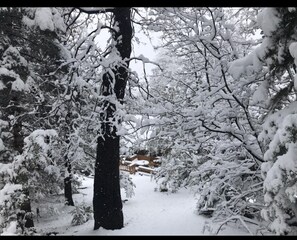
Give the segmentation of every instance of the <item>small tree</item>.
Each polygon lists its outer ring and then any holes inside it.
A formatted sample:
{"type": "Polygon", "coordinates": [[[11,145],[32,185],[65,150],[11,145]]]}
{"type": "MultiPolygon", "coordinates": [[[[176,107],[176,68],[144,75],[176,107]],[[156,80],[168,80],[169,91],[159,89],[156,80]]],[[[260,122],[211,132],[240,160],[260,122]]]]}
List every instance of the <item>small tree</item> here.
{"type": "MultiPolygon", "coordinates": [[[[1,137],[4,147],[1,152],[1,161],[4,165],[3,174],[10,177],[5,178],[1,185],[12,184],[26,184],[23,180],[14,174],[18,174],[19,167],[16,163],[20,160],[24,145],[24,138],[37,128],[49,128],[47,118],[49,109],[48,105],[55,94],[55,90],[52,86],[53,77],[48,75],[58,67],[57,56],[59,55],[58,32],[62,31],[63,25],[61,21],[61,16],[56,8],[11,8],[9,7],[0,9],[0,16],[2,24],[0,30],[2,35],[0,41],[0,67],[1,71],[0,78],[0,92],[2,97],[0,101],[1,113],[0,117],[3,124],[1,124],[1,137]],[[8,168],[12,172],[4,173],[8,168]]],[[[22,204],[18,205],[21,207],[19,217],[26,220],[24,224],[20,225],[25,232],[24,227],[34,227],[31,211],[29,192],[26,185],[22,185],[22,194],[27,194],[22,204]]]]}

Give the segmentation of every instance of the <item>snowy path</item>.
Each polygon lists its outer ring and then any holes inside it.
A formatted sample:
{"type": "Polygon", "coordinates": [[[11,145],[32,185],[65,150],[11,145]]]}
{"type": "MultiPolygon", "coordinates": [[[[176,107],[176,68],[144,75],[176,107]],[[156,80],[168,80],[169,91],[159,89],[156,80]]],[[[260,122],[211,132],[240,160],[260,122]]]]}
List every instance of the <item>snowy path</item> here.
{"type": "Polygon", "coordinates": [[[137,185],[135,191],[135,197],[126,202],[123,209],[126,224],[125,228],[121,230],[121,234],[130,234],[132,233],[142,235],[150,235],[154,234],[159,235],[201,235],[204,222],[204,218],[197,216],[194,212],[196,200],[194,199],[193,194],[188,191],[181,191],[174,194],[166,192],[153,191],[156,185],[148,176],[136,176],[134,178],[137,185]]]}
{"type": "MultiPolygon", "coordinates": [[[[92,230],[93,224],[93,220],[81,226],[77,226],[73,234],[73,227],[71,227],[63,234],[88,235],[203,235],[202,231],[205,219],[201,216],[197,216],[194,212],[196,201],[192,193],[185,189],[173,194],[172,193],[155,191],[156,183],[150,180],[150,176],[144,175],[142,176],[137,174],[132,176],[133,182],[136,184],[135,193],[133,197],[123,204],[124,222],[125,226],[123,229],[111,231],[111,230],[100,229],[95,231],[92,230]]],[[[82,200],[79,196],[75,196],[76,202],[83,200],[90,205],[92,201],[92,186],[93,182],[91,178],[84,185],[84,187],[88,187],[82,191],[86,194],[82,200]]],[[[125,199],[125,194],[123,190],[122,194],[122,198],[125,199]]]]}
{"type": "MultiPolygon", "coordinates": [[[[132,176],[133,181],[136,185],[134,196],[123,204],[124,221],[125,227],[119,230],[108,230],[101,228],[95,231],[93,229],[94,220],[92,220],[82,225],[73,227],[68,224],[62,232],[60,227],[59,233],[66,235],[207,235],[207,232],[203,233],[203,229],[206,218],[195,214],[195,208],[196,200],[191,192],[187,189],[183,189],[176,193],[161,192],[153,190],[157,187],[155,182],[150,180],[150,177],[146,175],[141,176],[137,174],[132,176]]],[[[78,203],[83,201],[91,206],[92,203],[93,179],[87,177],[84,183],[83,196],[80,194],[74,195],[74,200],[78,203]]],[[[230,229],[219,234],[222,235],[246,235],[247,233],[239,229],[230,229]]],[[[125,199],[124,189],[122,193],[122,198],[125,199]]]]}

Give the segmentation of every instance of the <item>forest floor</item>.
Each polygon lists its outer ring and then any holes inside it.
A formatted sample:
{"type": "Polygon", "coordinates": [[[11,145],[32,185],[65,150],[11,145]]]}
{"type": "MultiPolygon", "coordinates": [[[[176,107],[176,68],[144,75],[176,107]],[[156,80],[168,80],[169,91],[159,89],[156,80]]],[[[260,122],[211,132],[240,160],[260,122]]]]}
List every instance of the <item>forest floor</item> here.
{"type": "MultiPolygon", "coordinates": [[[[123,203],[124,224],[124,228],[117,230],[108,230],[101,228],[97,230],[93,230],[94,222],[92,218],[82,225],[74,226],[71,225],[72,216],[71,212],[76,208],[72,206],[65,206],[63,202],[64,200],[63,195],[52,200],[53,207],[47,207],[48,205],[39,204],[40,213],[40,217],[35,220],[37,231],[45,234],[52,233],[52,235],[214,235],[220,225],[211,222],[209,218],[197,215],[195,211],[195,207],[197,200],[191,189],[182,189],[175,193],[156,191],[157,185],[155,181],[147,174],[136,173],[135,175],[131,175],[133,181],[136,186],[134,190],[135,195],[123,203]]],[[[73,195],[74,201],[77,206],[84,204],[87,206],[92,206],[93,190],[93,177],[83,177],[82,185],[79,189],[79,193],[73,195]]],[[[246,228],[241,224],[229,222],[228,224],[223,225],[218,235],[250,235],[246,228]]],[[[256,235],[267,234],[252,229],[253,226],[249,226],[250,230],[256,235]]],[[[124,189],[122,189],[122,199],[126,199],[124,189]]]]}

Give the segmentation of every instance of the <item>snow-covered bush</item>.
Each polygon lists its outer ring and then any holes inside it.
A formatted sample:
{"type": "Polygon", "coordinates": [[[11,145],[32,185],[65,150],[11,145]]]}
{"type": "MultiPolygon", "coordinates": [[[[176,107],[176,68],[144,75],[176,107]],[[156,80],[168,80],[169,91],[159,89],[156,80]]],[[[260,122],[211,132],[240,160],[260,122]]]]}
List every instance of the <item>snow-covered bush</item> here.
{"type": "Polygon", "coordinates": [[[296,158],[297,152],[297,103],[294,102],[286,108],[269,116],[263,126],[262,134],[259,136],[260,140],[266,143],[268,147],[265,153],[264,158],[266,162],[262,164],[262,174],[264,179],[264,197],[266,205],[265,209],[262,210],[262,215],[264,219],[271,222],[270,228],[278,234],[285,234],[290,232],[297,221],[297,209],[296,205],[297,193],[297,162],[296,158]]]}
{"type": "Polygon", "coordinates": [[[188,186],[189,182],[190,173],[196,170],[197,166],[195,163],[195,156],[189,159],[184,156],[183,155],[184,159],[182,161],[182,156],[173,156],[169,155],[162,158],[162,165],[156,173],[154,178],[159,185],[159,191],[169,191],[173,193],[177,192],[182,187],[188,186]]]}
{"type": "Polygon", "coordinates": [[[73,217],[71,221],[71,225],[74,226],[81,225],[88,221],[88,220],[92,219],[92,214],[93,212],[91,206],[87,206],[84,204],[82,204],[78,206],[75,206],[75,209],[70,212],[71,213],[73,217]]]}
{"type": "Polygon", "coordinates": [[[263,203],[261,199],[262,185],[262,180],[259,167],[254,160],[241,156],[242,149],[237,149],[239,150],[226,153],[222,156],[222,155],[213,156],[212,160],[210,160],[201,165],[197,170],[191,173],[191,184],[197,185],[196,192],[198,197],[197,208],[199,214],[212,216],[215,221],[222,221],[231,216],[237,215],[244,216],[248,218],[259,218],[263,203]]]}
{"type": "Polygon", "coordinates": [[[125,192],[127,198],[132,198],[133,195],[135,195],[134,189],[136,186],[133,182],[131,178],[129,173],[128,172],[120,171],[120,188],[122,188],[126,191],[125,192]]]}
{"type": "Polygon", "coordinates": [[[26,212],[23,210],[21,210],[23,205],[27,203],[28,199],[27,195],[23,191],[22,185],[18,184],[7,183],[0,191],[0,235],[32,235],[36,232],[34,227],[30,228],[26,228],[26,221],[28,218],[33,219],[33,212],[26,212]]]}
{"type": "Polygon", "coordinates": [[[15,223],[17,224],[17,212],[20,209],[22,196],[21,190],[22,192],[22,186],[20,185],[10,184],[6,184],[0,191],[0,234],[9,230],[6,229],[12,229],[11,225],[15,225],[15,226],[14,232],[10,232],[16,234],[20,232],[20,231],[21,230],[17,231],[17,226],[15,223]]]}
{"type": "Polygon", "coordinates": [[[14,225],[12,222],[15,221],[17,222],[16,228],[24,235],[29,235],[34,234],[33,230],[27,229],[26,221],[33,218],[33,214],[31,210],[30,202],[33,201],[38,202],[39,200],[52,195],[60,193],[64,183],[60,170],[61,160],[63,145],[59,142],[57,133],[53,130],[40,130],[33,131],[29,136],[24,139],[24,145],[22,154],[15,156],[13,162],[5,164],[0,164],[0,174],[1,180],[4,185],[2,189],[0,189],[0,206],[2,210],[0,213],[1,224],[0,229],[5,232],[9,228],[10,233],[14,225]]]}
{"type": "Polygon", "coordinates": [[[17,156],[15,161],[13,163],[19,182],[28,188],[31,200],[36,201],[52,194],[59,194],[63,188],[63,178],[61,175],[61,166],[63,163],[62,154],[61,152],[63,147],[59,141],[57,132],[53,130],[44,130],[40,129],[33,132],[24,139],[25,144],[23,153],[17,156]]]}
{"type": "MultiPolygon", "coordinates": [[[[264,121],[262,131],[258,138],[263,148],[264,158],[264,162],[261,167],[262,176],[264,180],[263,184],[265,207],[261,212],[262,217],[270,223],[270,229],[280,235],[285,235],[293,231],[296,224],[296,192],[296,140],[297,127],[296,116],[296,75],[294,76],[296,69],[296,33],[295,29],[297,19],[296,8],[264,8],[258,13],[257,22],[263,33],[263,39],[259,45],[248,55],[231,63],[229,70],[230,74],[239,80],[250,79],[252,72],[258,76],[265,76],[259,86],[255,93],[255,100],[262,100],[262,114],[264,121]]],[[[255,101],[259,106],[260,101],[255,101]]]]}

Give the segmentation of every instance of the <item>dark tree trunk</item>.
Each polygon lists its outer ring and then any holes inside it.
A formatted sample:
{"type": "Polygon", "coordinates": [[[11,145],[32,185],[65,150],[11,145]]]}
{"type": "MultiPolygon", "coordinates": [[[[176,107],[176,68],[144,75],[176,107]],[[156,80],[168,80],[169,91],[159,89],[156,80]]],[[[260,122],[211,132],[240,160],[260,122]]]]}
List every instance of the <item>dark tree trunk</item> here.
{"type": "Polygon", "coordinates": [[[20,209],[21,210],[18,214],[18,223],[22,230],[22,234],[23,232],[24,234],[25,228],[29,228],[34,227],[33,217],[33,213],[32,213],[30,200],[29,193],[28,189],[23,189],[23,193],[25,196],[25,197],[22,201],[20,209]]]}
{"type": "Polygon", "coordinates": [[[72,196],[72,177],[71,164],[67,158],[66,162],[65,167],[66,165],[66,171],[68,172],[68,176],[64,178],[64,188],[65,200],[65,204],[70,206],[74,206],[74,202],[72,196]]]}
{"type": "Polygon", "coordinates": [[[123,221],[122,204],[120,192],[119,177],[119,165],[118,161],[119,153],[119,137],[110,136],[104,139],[100,138],[98,139],[97,156],[95,169],[94,190],[94,199],[93,203],[95,224],[94,227],[95,230],[101,226],[106,229],[119,229],[123,227],[123,221]]]}
{"type": "MultiPolygon", "coordinates": [[[[68,147],[64,157],[65,161],[66,175],[64,179],[64,188],[65,204],[70,206],[74,206],[74,203],[72,195],[72,170],[72,166],[68,155],[71,143],[70,138],[70,132],[72,131],[73,127],[73,123],[72,118],[73,120],[72,111],[72,107],[73,106],[69,105],[68,111],[65,118],[66,123],[64,131],[66,135],[65,136],[65,142],[67,143],[68,147]]],[[[67,93],[70,94],[70,92],[67,93]]],[[[78,99],[75,100],[78,101],[78,99]]]]}
{"type": "Polygon", "coordinates": [[[23,151],[24,141],[24,137],[22,133],[21,134],[22,128],[22,123],[20,122],[16,122],[13,126],[12,131],[13,129],[13,148],[21,154],[23,151]]]}
{"type": "MultiPolygon", "coordinates": [[[[124,226],[124,222],[122,208],[122,203],[120,191],[119,164],[119,148],[120,138],[116,134],[116,128],[110,120],[110,119],[114,119],[114,115],[116,110],[116,106],[107,100],[103,104],[105,111],[101,117],[101,128],[103,136],[98,138],[97,145],[97,153],[95,167],[94,190],[93,205],[95,225],[94,226],[94,231],[100,227],[107,229],[120,229],[124,226]]],[[[114,40],[116,40],[116,47],[119,52],[122,59],[130,58],[131,50],[132,29],[129,8],[115,8],[113,12],[114,14],[114,21],[118,28],[118,33],[113,35],[114,40]],[[121,37],[121,41],[117,41],[119,37],[121,37]]],[[[122,103],[123,101],[128,75],[128,60],[125,66],[121,66],[114,69],[114,80],[107,72],[103,77],[103,90],[102,95],[106,97],[115,93],[118,100],[122,103]],[[112,89],[112,83],[114,83],[114,88],[112,89]]]]}

